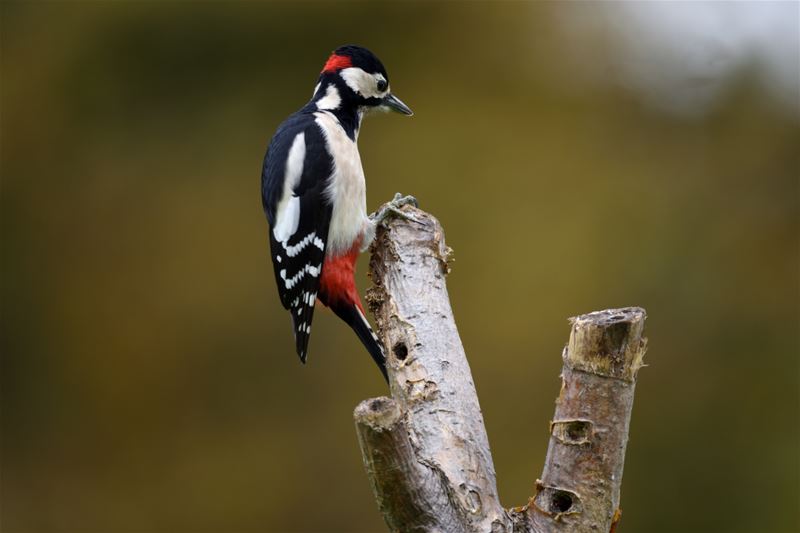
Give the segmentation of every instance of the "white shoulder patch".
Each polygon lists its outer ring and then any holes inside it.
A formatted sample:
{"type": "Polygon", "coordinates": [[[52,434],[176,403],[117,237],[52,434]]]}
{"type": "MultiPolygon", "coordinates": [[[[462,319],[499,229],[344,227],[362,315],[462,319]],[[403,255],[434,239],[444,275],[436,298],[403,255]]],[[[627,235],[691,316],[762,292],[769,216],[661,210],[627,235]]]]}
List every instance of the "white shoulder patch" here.
{"type": "Polygon", "coordinates": [[[289,150],[286,165],[282,195],[276,210],[276,222],[272,232],[276,240],[280,242],[288,240],[297,229],[300,217],[300,205],[299,198],[293,195],[294,189],[299,182],[302,175],[306,151],[305,134],[302,132],[297,134],[289,150]]]}
{"type": "Polygon", "coordinates": [[[292,196],[284,205],[284,209],[278,211],[278,215],[276,218],[276,224],[273,230],[273,234],[276,240],[280,242],[287,241],[296,231],[299,223],[300,213],[300,203],[298,197],[292,196]]]}

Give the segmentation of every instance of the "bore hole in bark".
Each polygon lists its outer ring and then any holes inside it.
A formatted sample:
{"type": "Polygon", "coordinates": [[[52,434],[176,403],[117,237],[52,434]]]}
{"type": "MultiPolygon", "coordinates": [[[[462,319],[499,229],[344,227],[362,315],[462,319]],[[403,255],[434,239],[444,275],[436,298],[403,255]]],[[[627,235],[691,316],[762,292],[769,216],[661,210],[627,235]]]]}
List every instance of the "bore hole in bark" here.
{"type": "Polygon", "coordinates": [[[551,499],[551,506],[553,511],[560,513],[564,513],[570,510],[573,503],[572,499],[572,495],[568,492],[555,490],[552,494],[551,499]]]}
{"type": "Polygon", "coordinates": [[[563,444],[572,445],[582,445],[590,443],[593,435],[592,426],[592,422],[588,420],[572,419],[561,420],[553,421],[551,425],[551,433],[553,437],[563,444]]]}
{"type": "Polygon", "coordinates": [[[589,422],[583,421],[572,421],[567,424],[566,431],[567,436],[570,440],[575,441],[582,441],[588,439],[589,426],[589,422]]]}
{"type": "Polygon", "coordinates": [[[405,360],[408,354],[408,350],[406,345],[402,342],[398,342],[398,343],[394,345],[393,350],[394,355],[396,356],[398,360],[405,360]]]}
{"type": "Polygon", "coordinates": [[[576,514],[582,512],[582,505],[580,497],[575,493],[566,489],[550,486],[546,486],[537,481],[537,493],[533,502],[536,508],[547,514],[558,516],[565,514],[576,514]]]}

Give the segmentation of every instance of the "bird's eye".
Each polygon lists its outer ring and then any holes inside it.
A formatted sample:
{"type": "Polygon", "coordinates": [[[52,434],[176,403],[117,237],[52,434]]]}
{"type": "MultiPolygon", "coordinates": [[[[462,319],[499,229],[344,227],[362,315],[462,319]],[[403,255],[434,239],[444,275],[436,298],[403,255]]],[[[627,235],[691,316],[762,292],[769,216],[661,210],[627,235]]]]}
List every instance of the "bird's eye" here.
{"type": "Polygon", "coordinates": [[[385,91],[388,85],[387,81],[382,79],[377,81],[377,87],[378,91],[382,92],[385,91]]]}

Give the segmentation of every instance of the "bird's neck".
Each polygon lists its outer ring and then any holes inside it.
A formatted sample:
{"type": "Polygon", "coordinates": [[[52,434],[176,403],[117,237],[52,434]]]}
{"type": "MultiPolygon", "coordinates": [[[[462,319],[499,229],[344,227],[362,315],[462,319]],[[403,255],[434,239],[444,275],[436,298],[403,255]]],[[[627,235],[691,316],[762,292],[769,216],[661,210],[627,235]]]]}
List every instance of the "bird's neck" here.
{"type": "Polygon", "coordinates": [[[356,142],[363,115],[363,111],[358,104],[356,99],[349,89],[333,82],[328,81],[320,84],[311,100],[307,106],[312,111],[321,111],[329,113],[335,117],[350,139],[356,142]]]}

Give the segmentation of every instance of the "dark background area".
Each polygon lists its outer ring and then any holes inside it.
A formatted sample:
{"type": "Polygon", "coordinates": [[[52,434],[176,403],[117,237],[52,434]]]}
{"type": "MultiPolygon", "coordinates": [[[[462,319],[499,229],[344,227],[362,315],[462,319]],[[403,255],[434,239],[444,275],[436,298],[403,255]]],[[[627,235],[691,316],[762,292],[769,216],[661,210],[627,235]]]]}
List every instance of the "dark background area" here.
{"type": "MultiPolygon", "coordinates": [[[[649,51],[643,33],[618,4],[492,3],[3,2],[0,6],[1,290],[0,530],[7,533],[106,532],[384,531],[359,455],[351,411],[360,400],[386,392],[379,374],[353,334],[328,311],[317,311],[307,366],[294,355],[289,318],[278,303],[259,193],[260,166],[267,141],[282,119],[308,101],[328,52],[350,41],[369,47],[385,62],[396,94],[415,110],[415,117],[369,116],[359,137],[371,211],[398,191],[413,194],[442,221],[457,258],[447,284],[480,398],[505,506],[524,505],[542,468],[569,316],[604,308],[639,304],[648,310],[649,366],[640,372],[623,484],[621,532],[793,532],[799,530],[798,267],[800,144],[797,2],[699,6],[723,11],[724,39],[690,40],[679,30],[673,40],[684,46],[671,56],[649,51]],[[728,45],[736,19],[753,20],[748,10],[774,10],[785,33],[766,27],[767,42],[785,46],[784,90],[769,75],[769,59],[728,45]],[[687,64],[699,65],[700,77],[679,72],[687,64]]],[[[362,258],[359,282],[366,289],[366,258],[362,258]]]]}

